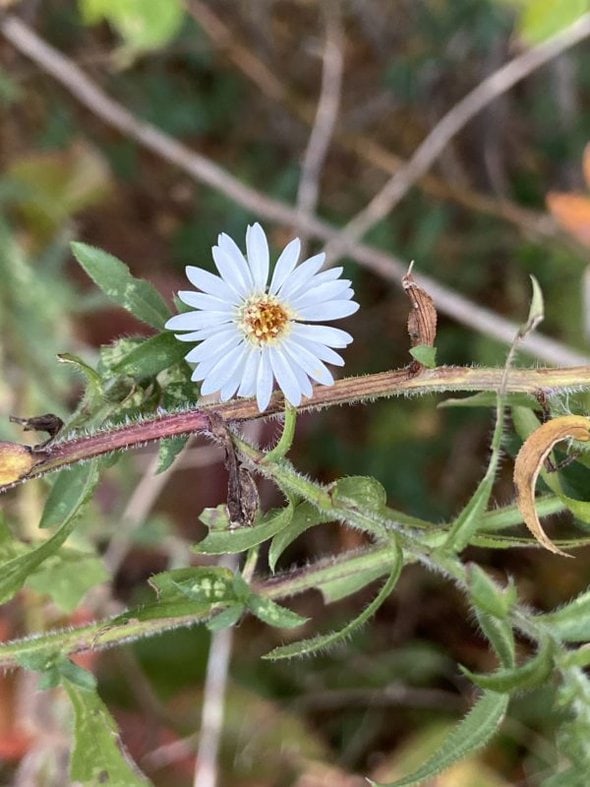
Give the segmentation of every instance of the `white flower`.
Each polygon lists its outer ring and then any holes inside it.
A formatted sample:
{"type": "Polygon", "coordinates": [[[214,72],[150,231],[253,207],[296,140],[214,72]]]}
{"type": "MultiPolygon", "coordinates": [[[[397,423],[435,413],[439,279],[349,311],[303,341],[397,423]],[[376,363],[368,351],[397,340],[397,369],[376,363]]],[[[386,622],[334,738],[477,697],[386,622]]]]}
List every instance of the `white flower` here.
{"type": "Polygon", "coordinates": [[[292,406],[298,406],[303,396],[312,396],[311,379],[330,386],[335,380],[323,361],[340,366],[345,362],[332,348],[345,348],[353,338],[341,329],[311,323],[342,318],[355,313],[359,305],[351,300],[354,294],[349,281],[340,279],[342,267],[319,272],[326,256],[322,252],[297,265],[301,246],[299,239],[292,240],[278,257],[269,285],[269,247],[263,228],[257,223],[248,227],[246,234],[246,257],[227,234],[220,234],[212,252],[219,277],[194,266],[186,266],[188,280],[201,292],[189,291],[178,292],[179,299],[196,310],[174,316],[167,321],[166,328],[189,333],[175,335],[180,341],[201,343],[186,355],[188,363],[197,363],[191,380],[202,381],[201,395],[219,391],[221,400],[226,401],[236,394],[245,397],[255,396],[261,413],[268,407],[275,380],[292,406]]]}

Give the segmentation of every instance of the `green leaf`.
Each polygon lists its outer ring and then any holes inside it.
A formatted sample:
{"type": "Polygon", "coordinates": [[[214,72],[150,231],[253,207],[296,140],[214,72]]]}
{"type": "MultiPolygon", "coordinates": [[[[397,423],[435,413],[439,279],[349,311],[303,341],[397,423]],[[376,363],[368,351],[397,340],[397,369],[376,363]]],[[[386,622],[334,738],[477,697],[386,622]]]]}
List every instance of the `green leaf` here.
{"type": "Polygon", "coordinates": [[[590,524],[590,502],[588,501],[578,500],[562,494],[558,496],[567,508],[577,519],[586,524],[590,524]]]}
{"type": "Polygon", "coordinates": [[[213,617],[206,623],[206,627],[213,632],[218,631],[222,629],[231,627],[237,623],[245,611],[245,606],[242,602],[229,607],[213,617]]]}
{"type": "Polygon", "coordinates": [[[493,486],[497,461],[497,455],[492,455],[488,469],[472,497],[452,525],[444,548],[455,551],[461,551],[468,543],[481,524],[489,502],[493,486]]]}
{"type": "Polygon", "coordinates": [[[375,613],[391,593],[397,582],[403,566],[403,556],[399,547],[395,545],[394,563],[389,577],[375,598],[365,609],[362,613],[341,629],[324,635],[320,635],[288,645],[277,647],[262,657],[266,659],[274,660],[310,654],[331,647],[350,636],[365,624],[375,613]]]}
{"type": "Polygon", "coordinates": [[[475,613],[479,624],[484,634],[491,644],[503,667],[514,667],[515,663],[515,647],[513,630],[509,622],[488,614],[476,608],[475,613]]]}
{"type": "Polygon", "coordinates": [[[87,274],[110,299],[153,328],[160,330],[170,315],[168,307],[160,294],[149,282],[134,277],[124,263],[106,252],[83,243],[75,242],[70,245],[74,255],[87,274]]]}
{"type": "Polygon", "coordinates": [[[545,683],[554,669],[554,647],[548,639],[542,646],[537,654],[523,665],[517,667],[500,669],[490,674],[473,673],[461,666],[462,672],[477,685],[486,690],[503,693],[511,693],[515,691],[530,689],[545,683]]]}
{"type": "Polygon", "coordinates": [[[39,525],[40,528],[48,528],[61,525],[64,521],[78,513],[83,504],[90,498],[98,482],[98,467],[97,460],[80,464],[71,469],[62,470],[58,475],[45,504],[39,525]]]}
{"type": "Polygon", "coordinates": [[[177,34],[183,21],[184,12],[181,0],[79,0],[81,15],[86,24],[94,24],[105,18],[113,25],[131,48],[138,50],[156,49],[164,46],[177,34]]]}
{"type": "Polygon", "coordinates": [[[39,688],[44,690],[57,686],[65,679],[70,681],[83,688],[91,690],[96,687],[96,678],[92,673],[71,661],[68,657],[57,651],[44,648],[35,652],[15,655],[15,660],[22,668],[40,673],[39,688]]]}
{"type": "Polygon", "coordinates": [[[70,353],[58,353],[57,358],[60,363],[68,364],[72,366],[84,376],[87,382],[87,386],[84,396],[89,406],[100,401],[103,395],[103,391],[102,380],[99,374],[90,366],[77,356],[70,353]]]}
{"type": "Polygon", "coordinates": [[[304,624],[309,618],[303,617],[289,609],[277,604],[270,599],[262,597],[252,593],[246,603],[249,610],[259,619],[270,626],[281,628],[293,628],[304,624]]]}
{"type": "Polygon", "coordinates": [[[516,602],[516,589],[511,581],[506,588],[501,588],[476,564],[469,564],[468,569],[468,578],[471,597],[474,604],[485,612],[499,619],[505,619],[516,602]]]}
{"type": "Polygon", "coordinates": [[[544,624],[555,638],[563,642],[590,642],[590,591],[587,590],[572,601],[554,612],[539,615],[536,619],[539,624],[544,624]]]}
{"type": "Polygon", "coordinates": [[[25,584],[40,594],[48,595],[58,607],[66,613],[70,613],[74,611],[86,593],[93,587],[109,579],[109,574],[101,560],[93,555],[82,555],[78,553],[64,554],[62,553],[44,564],[28,577],[25,584]]]}
{"type": "Polygon", "coordinates": [[[64,491],[68,496],[68,505],[60,508],[58,499],[53,496],[55,485],[49,498],[53,498],[51,510],[48,514],[48,519],[52,520],[58,509],[64,513],[59,529],[49,538],[36,547],[27,552],[12,559],[2,565],[0,575],[0,603],[3,603],[14,596],[22,586],[25,581],[41,564],[45,560],[56,553],[59,548],[67,539],[74,527],[79,509],[88,498],[98,482],[98,463],[96,459],[90,462],[79,466],[73,471],[65,471],[73,475],[77,470],[77,482],[75,486],[76,494],[70,496],[68,490],[64,491]]]}
{"type": "Polygon", "coordinates": [[[288,526],[293,516],[293,505],[289,502],[285,508],[281,509],[276,513],[270,512],[264,517],[260,523],[252,527],[244,527],[228,530],[211,530],[204,540],[194,547],[193,551],[202,554],[227,554],[240,553],[269,539],[288,526]]]}
{"type": "MultiPolygon", "coordinates": [[[[483,520],[482,527],[479,533],[490,532],[495,532],[522,524],[522,515],[516,505],[511,505],[503,508],[492,510],[487,512],[483,520]]],[[[552,495],[545,495],[536,499],[536,508],[540,518],[563,511],[566,507],[559,497],[552,495]]]]}
{"type": "Polygon", "coordinates": [[[455,763],[483,747],[494,735],[504,718],[508,706],[509,698],[505,695],[489,692],[484,692],[467,715],[451,732],[441,746],[439,750],[420,767],[409,776],[386,785],[379,785],[375,782],[369,782],[377,787],[409,787],[433,778],[455,763]]]}
{"type": "Polygon", "coordinates": [[[275,535],[270,546],[268,559],[270,570],[274,573],[278,560],[291,543],[297,539],[300,535],[312,527],[322,523],[333,521],[334,515],[321,512],[307,500],[295,506],[292,519],[288,526],[275,535]]]}
{"type": "Polygon", "coordinates": [[[161,440],[159,446],[157,474],[164,472],[170,468],[178,456],[185,448],[191,436],[178,436],[161,440]]]}
{"type": "Polygon", "coordinates": [[[222,603],[238,600],[234,587],[234,574],[230,569],[223,567],[194,567],[194,568],[174,570],[151,579],[150,583],[156,586],[161,593],[164,578],[171,583],[172,587],[178,589],[182,594],[195,601],[211,604],[222,603]]]}
{"type": "Polygon", "coordinates": [[[477,530],[482,526],[491,495],[500,456],[501,442],[503,423],[503,406],[499,400],[497,407],[496,416],[496,422],[492,439],[491,453],[486,472],[467,504],[453,523],[450,529],[449,534],[444,545],[445,550],[460,551],[466,547],[477,530]]]}
{"type": "Polygon", "coordinates": [[[113,372],[118,375],[128,375],[135,378],[152,377],[167,368],[182,361],[187,351],[185,345],[177,340],[172,332],[163,332],[147,339],[136,346],[113,367],[113,372]]]}
{"type": "Polygon", "coordinates": [[[427,368],[436,368],[436,360],[437,348],[430,345],[417,345],[409,350],[411,356],[423,366],[427,368]]]}
{"type": "Polygon", "coordinates": [[[374,565],[364,570],[360,570],[355,575],[351,576],[336,578],[330,581],[324,581],[318,588],[322,594],[325,603],[328,604],[336,602],[357,592],[371,583],[383,576],[388,570],[382,566],[374,565]]]}
{"type": "Polygon", "coordinates": [[[528,44],[534,44],[542,41],[554,35],[568,27],[590,9],[590,2],[586,0],[540,0],[527,0],[524,12],[520,21],[520,31],[523,38],[528,44]]]}
{"type": "Polygon", "coordinates": [[[68,680],[64,680],[64,686],[74,709],[75,718],[74,731],[75,742],[70,765],[71,779],[87,785],[125,785],[125,787],[145,787],[150,784],[123,750],[117,727],[107,708],[96,692],[84,688],[68,680]]]}
{"type": "Polygon", "coordinates": [[[385,489],[381,483],[374,478],[369,476],[350,476],[339,479],[333,486],[331,492],[333,500],[337,502],[353,502],[361,509],[375,510],[379,511],[386,505],[387,499],[387,494],[385,489]]]}

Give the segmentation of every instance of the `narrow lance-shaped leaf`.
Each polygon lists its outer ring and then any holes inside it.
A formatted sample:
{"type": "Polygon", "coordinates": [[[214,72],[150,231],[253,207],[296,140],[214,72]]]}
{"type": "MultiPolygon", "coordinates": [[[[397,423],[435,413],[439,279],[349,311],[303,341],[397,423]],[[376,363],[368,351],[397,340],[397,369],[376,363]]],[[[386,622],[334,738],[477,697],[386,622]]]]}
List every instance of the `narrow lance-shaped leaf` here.
{"type": "Polygon", "coordinates": [[[247,607],[252,613],[256,617],[268,625],[279,628],[294,628],[303,625],[309,618],[304,617],[285,607],[274,602],[270,599],[262,597],[252,593],[247,600],[247,607]]]}
{"type": "Polygon", "coordinates": [[[322,513],[313,505],[307,501],[303,501],[295,507],[292,519],[289,525],[277,533],[274,537],[270,546],[268,559],[270,570],[274,573],[277,562],[289,545],[310,528],[322,523],[333,521],[334,515],[322,513]]]}
{"type": "Polygon", "coordinates": [[[546,682],[554,667],[554,647],[548,639],[542,646],[537,654],[522,665],[517,667],[501,669],[489,674],[475,673],[461,667],[462,672],[474,683],[484,689],[502,693],[509,693],[519,690],[529,689],[541,685],[546,682]]]}
{"type": "Polygon", "coordinates": [[[77,260],[88,275],[110,299],[153,328],[162,329],[170,314],[168,307],[159,292],[148,282],[133,276],[126,265],[111,254],[86,244],[77,242],[71,244],[72,251],[77,260]]]}
{"type": "Polygon", "coordinates": [[[478,622],[484,634],[489,641],[501,663],[505,667],[514,667],[515,661],[515,647],[513,630],[509,622],[476,609],[475,612],[478,622]]]}
{"type": "Polygon", "coordinates": [[[450,733],[437,752],[415,771],[407,777],[385,785],[379,785],[375,782],[369,782],[376,787],[411,787],[433,778],[455,763],[478,750],[488,743],[495,733],[503,720],[507,709],[509,700],[508,696],[491,692],[484,692],[467,715],[450,733]]]}
{"type": "Polygon", "coordinates": [[[507,617],[510,610],[516,602],[516,590],[513,583],[509,582],[506,588],[502,588],[484,571],[476,564],[469,564],[468,569],[468,577],[470,593],[473,603],[485,612],[498,618],[503,619],[507,617]]]}
{"type": "Polygon", "coordinates": [[[239,553],[259,544],[271,538],[282,529],[288,526],[293,514],[293,505],[289,502],[287,506],[276,513],[266,517],[258,524],[252,527],[242,527],[224,530],[212,530],[193,550],[198,553],[211,554],[230,554],[239,553]]]}
{"type": "Polygon", "coordinates": [[[298,656],[307,655],[333,646],[354,633],[366,623],[379,608],[392,592],[400,575],[403,564],[403,556],[400,548],[396,545],[392,545],[392,556],[393,564],[390,575],[378,594],[362,613],[341,629],[324,635],[320,635],[304,640],[275,648],[262,658],[273,660],[298,656]]]}
{"type": "Polygon", "coordinates": [[[116,725],[108,710],[96,692],[82,688],[69,680],[63,680],[64,686],[74,709],[75,719],[74,729],[75,743],[71,757],[70,768],[72,780],[85,784],[96,785],[102,784],[121,785],[128,787],[147,787],[150,783],[140,772],[123,750],[116,725]]]}
{"type": "Polygon", "coordinates": [[[570,602],[554,612],[538,615],[537,621],[548,627],[549,631],[559,640],[563,642],[590,642],[590,590],[583,593],[570,602]]]}

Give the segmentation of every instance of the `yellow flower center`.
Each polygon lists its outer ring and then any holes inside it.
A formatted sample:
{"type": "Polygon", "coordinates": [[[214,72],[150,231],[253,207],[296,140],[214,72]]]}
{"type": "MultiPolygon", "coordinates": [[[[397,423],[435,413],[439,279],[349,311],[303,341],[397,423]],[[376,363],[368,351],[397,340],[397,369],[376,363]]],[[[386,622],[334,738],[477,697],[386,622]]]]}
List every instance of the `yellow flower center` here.
{"type": "Polygon", "coordinates": [[[249,340],[258,346],[275,341],[284,335],[288,330],[291,316],[283,304],[281,304],[275,296],[268,294],[262,294],[253,296],[247,300],[239,310],[239,325],[249,340]]]}

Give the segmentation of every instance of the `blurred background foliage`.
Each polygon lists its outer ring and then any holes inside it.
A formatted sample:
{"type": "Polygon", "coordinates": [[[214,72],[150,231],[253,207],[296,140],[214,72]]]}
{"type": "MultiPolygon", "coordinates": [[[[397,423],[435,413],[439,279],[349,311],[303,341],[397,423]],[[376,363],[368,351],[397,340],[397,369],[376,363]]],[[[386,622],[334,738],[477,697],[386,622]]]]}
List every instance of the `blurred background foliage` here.
{"type": "MultiPolygon", "coordinates": [[[[74,353],[94,367],[115,339],[148,335],[146,328],[106,302],[72,260],[67,243],[74,237],[117,254],[135,274],[153,282],[170,304],[188,263],[212,269],[210,249],[221,230],[241,241],[247,222],[258,217],[181,172],[102,123],[7,42],[0,39],[0,438],[23,439],[7,415],[72,414],[82,391],[80,367],[56,360],[57,353],[74,353]]],[[[446,149],[434,169],[366,238],[484,306],[517,321],[526,315],[530,273],[537,277],[546,296],[545,332],[582,352],[588,345],[586,282],[590,220],[582,153],[590,135],[590,50],[581,45],[551,62],[490,105],[446,149]]],[[[126,107],[269,195],[294,203],[309,130],[299,108],[318,99],[326,10],[315,0],[223,0],[213,3],[170,0],[29,0],[8,6],[126,107]],[[245,52],[265,66],[285,89],[277,98],[253,81],[245,52]]],[[[306,661],[271,664],[258,658],[285,637],[249,619],[236,630],[222,755],[224,785],[357,785],[360,772],[382,780],[398,777],[426,756],[471,699],[454,665],[458,661],[477,672],[491,668],[489,653],[458,593],[411,566],[372,625],[336,652],[306,661]]],[[[374,150],[405,160],[448,108],[522,47],[539,40],[588,9],[586,2],[514,0],[351,0],[333,5],[343,27],[344,79],[337,127],[321,177],[318,214],[340,226],[366,204],[387,178],[374,150]]],[[[88,618],[97,610],[96,600],[72,612],[88,588],[105,580],[100,554],[117,552],[113,605],[141,599],[148,576],[173,565],[184,540],[200,538],[199,512],[224,500],[225,474],[218,450],[195,442],[144,507],[154,449],[128,456],[105,479],[70,544],[72,551],[39,572],[19,599],[4,609],[0,629],[5,637],[88,618]],[[116,532],[122,520],[133,520],[136,529],[119,552],[116,532]]],[[[296,466],[325,483],[346,474],[374,475],[384,484],[392,507],[432,520],[449,518],[464,504],[485,468],[491,422],[487,409],[437,409],[437,399],[394,400],[301,416],[292,457],[296,466]]],[[[129,750],[156,785],[192,784],[193,747],[210,634],[195,628],[89,657],[129,750]]],[[[491,748],[436,780],[441,785],[537,784],[553,758],[551,738],[557,723],[546,690],[539,690],[514,703],[510,721],[491,748]]],[[[344,263],[363,309],[345,325],[356,338],[347,355],[346,374],[361,374],[404,366],[409,360],[405,327],[407,304],[403,293],[349,259],[344,263]]],[[[67,745],[51,710],[22,717],[23,697],[33,703],[31,684],[14,674],[0,681],[0,780],[8,785],[32,758],[67,745]]],[[[502,577],[512,572],[524,600],[545,610],[583,588],[590,561],[583,551],[567,568],[537,550],[514,550],[500,555],[479,549],[472,556],[502,577]]],[[[438,362],[447,364],[503,364],[505,347],[444,317],[439,324],[438,362]]],[[[288,550],[283,567],[362,544],[362,535],[327,524],[307,533],[288,550]]],[[[34,541],[49,481],[39,480],[4,498],[3,507],[21,521],[21,537],[34,541]]],[[[325,608],[315,593],[297,600],[296,610],[313,617],[313,630],[335,628],[371,597],[364,592],[325,608]]],[[[508,460],[494,492],[499,504],[513,499],[508,460]]],[[[267,226],[276,252],[298,229],[291,226],[267,226]]],[[[265,507],[281,502],[273,488],[262,486],[265,507]]],[[[273,425],[256,434],[264,442],[273,438],[273,425]]]]}

